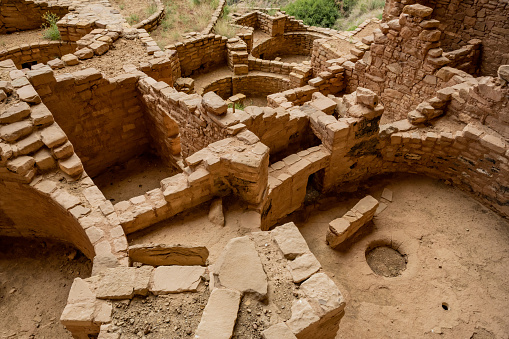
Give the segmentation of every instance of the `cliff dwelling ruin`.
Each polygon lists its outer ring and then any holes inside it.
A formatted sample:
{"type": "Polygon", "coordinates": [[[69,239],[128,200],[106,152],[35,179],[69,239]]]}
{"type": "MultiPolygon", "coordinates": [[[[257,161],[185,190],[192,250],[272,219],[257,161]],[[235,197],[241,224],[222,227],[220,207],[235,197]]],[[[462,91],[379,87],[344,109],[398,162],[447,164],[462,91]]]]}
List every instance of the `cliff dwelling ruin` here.
{"type": "Polygon", "coordinates": [[[509,50],[509,4],[508,0],[387,0],[382,19],[369,19],[350,32],[309,26],[279,9],[262,8],[225,13],[226,0],[219,1],[203,31],[187,33],[175,42],[161,47],[152,36],[168,14],[162,1],[155,0],[153,13],[135,25],[127,21],[116,3],[105,0],[0,0],[0,40],[10,41],[0,47],[0,338],[146,338],[259,339],[442,338],[509,338],[509,50]],[[48,12],[58,15],[59,41],[26,42],[48,12]],[[216,34],[217,21],[229,15],[233,38],[216,34]]]}

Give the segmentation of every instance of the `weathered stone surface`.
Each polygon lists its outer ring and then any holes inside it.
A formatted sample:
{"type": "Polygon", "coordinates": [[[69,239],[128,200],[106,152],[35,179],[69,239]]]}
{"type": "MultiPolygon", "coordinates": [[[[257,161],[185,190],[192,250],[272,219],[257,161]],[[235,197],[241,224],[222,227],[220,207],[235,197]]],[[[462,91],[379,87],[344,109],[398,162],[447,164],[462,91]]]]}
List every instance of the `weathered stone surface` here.
{"type": "Polygon", "coordinates": [[[101,55],[105,53],[109,50],[109,44],[105,42],[97,41],[89,45],[89,48],[93,50],[95,55],[101,55]]]}
{"type": "Polygon", "coordinates": [[[92,326],[93,322],[95,310],[95,304],[92,302],[82,302],[80,303],[67,304],[62,313],[60,319],[61,323],[65,326],[92,326]]]}
{"type": "Polygon", "coordinates": [[[335,283],[324,273],[317,273],[301,284],[300,289],[307,297],[311,305],[315,307],[315,310],[320,309],[323,311],[318,315],[322,316],[332,311],[340,312],[344,310],[345,304],[344,298],[335,283]]]}
{"type": "Polygon", "coordinates": [[[48,61],[47,64],[53,69],[59,69],[65,67],[65,66],[64,62],[60,59],[59,58],[55,58],[55,59],[48,61]]]}
{"type": "Polygon", "coordinates": [[[219,258],[213,266],[212,271],[218,285],[237,290],[243,293],[249,293],[262,300],[266,298],[267,292],[267,278],[262,265],[254,244],[247,236],[243,237],[231,239],[225,247],[219,258]]]}
{"type": "Polygon", "coordinates": [[[17,89],[17,93],[20,99],[26,102],[32,103],[36,104],[41,102],[41,99],[35,90],[31,85],[27,85],[17,89]]]}
{"type": "Polygon", "coordinates": [[[61,128],[55,123],[50,126],[45,128],[41,130],[41,138],[44,143],[48,148],[52,148],[63,144],[67,141],[67,137],[61,128]]]}
{"type": "Polygon", "coordinates": [[[262,337],[265,339],[297,339],[297,338],[286,324],[286,323],[282,322],[284,323],[280,323],[273,325],[267,329],[262,332],[262,337]]]}
{"type": "Polygon", "coordinates": [[[208,217],[210,222],[211,222],[216,225],[220,226],[224,226],[225,225],[225,221],[223,211],[222,199],[216,199],[212,201],[209,211],[208,217]]]}
{"type": "Polygon", "coordinates": [[[196,292],[202,276],[205,274],[206,268],[201,266],[159,266],[154,271],[150,286],[150,291],[156,295],[163,294],[186,292],[187,291],[196,292]]]}
{"type": "Polygon", "coordinates": [[[8,125],[0,126],[0,137],[6,141],[11,143],[29,134],[33,131],[33,127],[31,121],[20,121],[8,125]]]}
{"type": "Polygon", "coordinates": [[[23,102],[19,102],[7,108],[4,112],[0,114],[0,124],[8,124],[20,121],[30,115],[30,107],[27,103],[23,102]]]}
{"type": "Polygon", "coordinates": [[[54,121],[53,116],[47,107],[42,103],[31,107],[31,113],[30,115],[32,119],[35,126],[43,126],[51,124],[54,121]]]}
{"type": "Polygon", "coordinates": [[[36,163],[36,166],[42,171],[46,171],[55,167],[56,163],[51,153],[48,149],[41,149],[34,155],[34,159],[36,163]]]}
{"type": "Polygon", "coordinates": [[[180,245],[167,245],[163,244],[149,245],[142,245],[133,245],[129,247],[129,257],[134,261],[154,266],[177,265],[184,266],[201,265],[205,265],[209,254],[207,247],[196,247],[180,245]]]}
{"type": "Polygon", "coordinates": [[[403,13],[418,17],[424,18],[429,16],[432,14],[433,10],[432,8],[428,7],[418,4],[414,4],[412,5],[408,5],[403,8],[403,13]]]}
{"type": "Polygon", "coordinates": [[[356,95],[357,103],[362,104],[372,109],[373,109],[377,106],[379,101],[378,96],[377,94],[370,90],[365,88],[359,87],[358,87],[356,91],[356,95]]]}
{"type": "Polygon", "coordinates": [[[77,155],[73,154],[72,156],[64,160],[61,160],[57,163],[59,164],[59,168],[65,173],[72,177],[80,176],[82,172],[83,174],[83,166],[81,161],[77,155]]]}
{"type": "Polygon", "coordinates": [[[63,55],[61,59],[67,66],[71,66],[79,64],[79,62],[78,57],[73,54],[65,54],[67,55],[63,55]]]}
{"type": "Polygon", "coordinates": [[[235,290],[223,289],[214,289],[210,296],[195,334],[195,339],[224,339],[231,338],[236,321],[241,297],[241,293],[235,290]]]}
{"type": "Polygon", "coordinates": [[[509,82],[509,65],[501,65],[498,70],[498,77],[501,79],[507,81],[505,82],[509,82]]]}
{"type": "Polygon", "coordinates": [[[94,52],[92,49],[85,47],[84,47],[75,52],[74,55],[78,57],[78,59],[82,60],[91,58],[94,56],[94,52]]]}
{"type": "Polygon", "coordinates": [[[296,226],[293,222],[280,226],[276,227],[271,233],[272,237],[276,242],[286,258],[291,260],[295,258],[300,255],[310,252],[309,248],[305,240],[296,226]]]}
{"type": "Polygon", "coordinates": [[[140,295],[144,296],[148,294],[150,285],[150,281],[153,274],[154,268],[150,266],[145,265],[140,267],[135,270],[135,274],[134,287],[133,285],[135,295],[140,295]]]}
{"type": "Polygon", "coordinates": [[[27,156],[21,156],[16,158],[15,158],[7,163],[7,168],[11,171],[19,174],[24,175],[31,169],[32,169],[35,164],[35,161],[33,157],[27,156]]]}
{"type": "Polygon", "coordinates": [[[202,103],[206,110],[211,112],[216,115],[222,115],[226,114],[227,110],[227,105],[225,101],[223,99],[213,92],[208,92],[203,95],[202,103]]]}
{"type": "Polygon", "coordinates": [[[315,273],[321,269],[321,265],[316,258],[312,253],[308,253],[298,257],[289,263],[290,271],[292,275],[293,280],[295,283],[299,283],[305,280],[315,273]]]}
{"type": "Polygon", "coordinates": [[[101,274],[101,278],[95,291],[97,298],[104,299],[131,299],[134,295],[135,273],[136,268],[132,267],[119,267],[115,268],[106,268],[101,274]]]}
{"type": "Polygon", "coordinates": [[[319,321],[320,317],[315,313],[312,307],[309,302],[305,299],[300,299],[298,300],[294,300],[292,304],[292,315],[290,319],[286,323],[291,330],[296,336],[298,334],[319,321]]]}

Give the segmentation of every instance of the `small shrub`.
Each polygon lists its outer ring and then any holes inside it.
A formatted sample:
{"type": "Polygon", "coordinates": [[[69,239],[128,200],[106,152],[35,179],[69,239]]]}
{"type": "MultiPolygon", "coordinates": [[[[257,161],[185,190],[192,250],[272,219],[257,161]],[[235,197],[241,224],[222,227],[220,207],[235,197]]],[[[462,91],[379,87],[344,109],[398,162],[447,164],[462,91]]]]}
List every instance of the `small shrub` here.
{"type": "MultiPolygon", "coordinates": [[[[235,103],[235,110],[244,110],[244,108],[245,108],[243,104],[239,102],[235,103]]],[[[233,108],[234,106],[234,104],[233,103],[229,103],[228,106],[228,108],[233,108]]]]}
{"type": "Polygon", "coordinates": [[[165,32],[169,30],[173,29],[174,25],[174,24],[170,19],[166,17],[161,23],[161,25],[163,32],[165,32]]]}
{"type": "Polygon", "coordinates": [[[334,0],[296,0],[296,1],[287,5],[284,9],[287,13],[303,21],[305,25],[319,26],[329,28],[331,28],[339,17],[340,13],[334,0]]]}
{"type": "Polygon", "coordinates": [[[198,0],[190,0],[192,1],[192,5],[196,6],[200,5],[200,2],[202,1],[198,0]]]}
{"type": "Polygon", "coordinates": [[[274,16],[277,12],[277,10],[275,9],[271,9],[268,11],[268,15],[270,16],[274,16]]]}
{"type": "Polygon", "coordinates": [[[58,29],[57,23],[59,19],[59,18],[56,14],[48,12],[47,12],[43,14],[42,18],[45,22],[42,24],[41,28],[44,29],[43,36],[45,39],[52,40],[60,40],[61,38],[60,33],[58,29]]]}
{"type": "Polygon", "coordinates": [[[216,34],[224,36],[228,38],[232,38],[236,35],[237,31],[236,27],[231,26],[229,20],[223,17],[224,18],[219,19],[214,28],[216,34]]]}
{"type": "Polygon", "coordinates": [[[380,20],[384,19],[383,18],[383,13],[379,13],[381,14],[377,15],[377,18],[380,20]]]}
{"type": "Polygon", "coordinates": [[[227,18],[229,16],[230,12],[230,7],[227,5],[225,5],[223,9],[222,16],[223,18],[227,18]]]}
{"type": "Polygon", "coordinates": [[[215,10],[219,5],[219,0],[212,0],[210,3],[211,8],[215,10]]]}
{"type": "Polygon", "coordinates": [[[353,31],[359,27],[356,25],[351,25],[353,26],[349,26],[347,29],[347,31],[353,31]]]}
{"type": "Polygon", "coordinates": [[[140,22],[140,19],[138,15],[136,14],[130,14],[132,15],[128,15],[130,16],[126,18],[128,19],[126,19],[129,24],[132,25],[137,23],[140,22]]]}
{"type": "Polygon", "coordinates": [[[157,8],[156,4],[151,4],[147,9],[146,7],[146,11],[149,16],[157,12],[157,8]]]}
{"type": "Polygon", "coordinates": [[[119,6],[120,10],[124,10],[125,6],[125,4],[120,4],[119,6]]]}

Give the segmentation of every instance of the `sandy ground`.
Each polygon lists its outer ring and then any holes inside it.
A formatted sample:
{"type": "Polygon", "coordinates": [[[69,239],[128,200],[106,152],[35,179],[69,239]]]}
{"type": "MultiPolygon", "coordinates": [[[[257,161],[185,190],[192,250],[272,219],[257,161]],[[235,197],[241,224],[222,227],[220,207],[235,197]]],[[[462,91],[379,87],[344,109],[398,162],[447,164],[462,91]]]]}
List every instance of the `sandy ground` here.
{"type": "Polygon", "coordinates": [[[363,39],[361,38],[371,35],[377,29],[378,29],[380,24],[378,23],[370,22],[366,27],[356,34],[355,33],[354,38],[360,41],[363,39]]]}
{"type": "MultiPolygon", "coordinates": [[[[433,338],[441,334],[441,338],[508,338],[509,326],[506,320],[509,315],[509,260],[509,223],[465,193],[436,180],[409,175],[373,179],[356,192],[329,197],[323,197],[311,207],[294,213],[285,220],[295,222],[325,270],[336,282],[347,299],[346,314],[341,323],[337,339],[366,338],[433,338]],[[339,251],[332,250],[325,244],[325,234],[330,221],[341,216],[367,193],[379,198],[385,186],[394,192],[393,200],[355,240],[350,242],[339,251]],[[399,277],[387,278],[374,274],[366,262],[366,249],[378,241],[396,247],[409,261],[399,277]]],[[[232,200],[224,202],[226,213],[226,227],[212,225],[207,218],[208,206],[204,205],[130,236],[130,243],[176,243],[207,246],[210,252],[209,261],[213,263],[228,240],[257,229],[255,219],[243,214],[241,206],[232,200]]]]}
{"type": "Polygon", "coordinates": [[[132,40],[124,39],[118,39],[104,55],[100,56],[94,56],[93,58],[85,60],[81,60],[78,65],[71,66],[67,66],[61,69],[54,70],[55,75],[65,73],[72,73],[84,69],[93,67],[101,71],[106,78],[117,76],[125,73],[122,66],[129,64],[139,66],[141,62],[145,62],[150,58],[140,40],[136,39],[132,40]]]}
{"type": "Polygon", "coordinates": [[[91,262],[79,252],[72,247],[51,241],[8,238],[0,238],[0,339],[8,339],[21,338],[54,339],[72,338],[71,334],[60,324],[59,318],[65,306],[70,288],[75,277],[89,277],[91,272],[91,262]]]}
{"type": "Polygon", "coordinates": [[[165,178],[172,176],[179,172],[175,169],[169,168],[163,164],[161,160],[156,156],[149,154],[144,154],[140,156],[132,159],[127,163],[114,167],[94,178],[94,182],[101,190],[107,199],[111,200],[114,204],[121,201],[127,200],[136,196],[142,195],[151,190],[160,187],[160,181],[165,178]]]}
{"type": "Polygon", "coordinates": [[[284,55],[280,56],[281,60],[279,61],[286,63],[299,63],[299,64],[305,61],[310,61],[311,59],[311,57],[307,55],[284,55]]]}
{"type": "Polygon", "coordinates": [[[0,34],[0,50],[7,49],[13,47],[17,47],[23,44],[27,44],[36,43],[44,41],[50,41],[43,38],[43,29],[37,29],[35,30],[26,31],[20,32],[16,32],[9,34],[0,34]]]}
{"type": "Polygon", "coordinates": [[[130,23],[133,25],[142,21],[150,16],[156,8],[155,2],[152,0],[113,0],[109,3],[111,3],[113,7],[119,11],[122,16],[128,20],[129,17],[134,18],[135,15],[139,19],[130,23]]]}

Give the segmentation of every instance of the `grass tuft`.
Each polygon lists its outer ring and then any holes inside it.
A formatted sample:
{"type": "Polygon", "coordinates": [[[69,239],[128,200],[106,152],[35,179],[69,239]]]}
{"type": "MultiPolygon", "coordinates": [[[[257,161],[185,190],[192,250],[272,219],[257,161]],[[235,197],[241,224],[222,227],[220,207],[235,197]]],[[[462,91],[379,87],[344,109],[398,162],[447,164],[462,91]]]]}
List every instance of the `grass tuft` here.
{"type": "Polygon", "coordinates": [[[56,14],[48,12],[47,12],[43,14],[42,19],[46,22],[42,24],[41,28],[45,30],[43,32],[43,36],[45,39],[52,40],[60,40],[61,38],[60,33],[58,29],[57,23],[59,19],[59,18],[56,14]]]}

